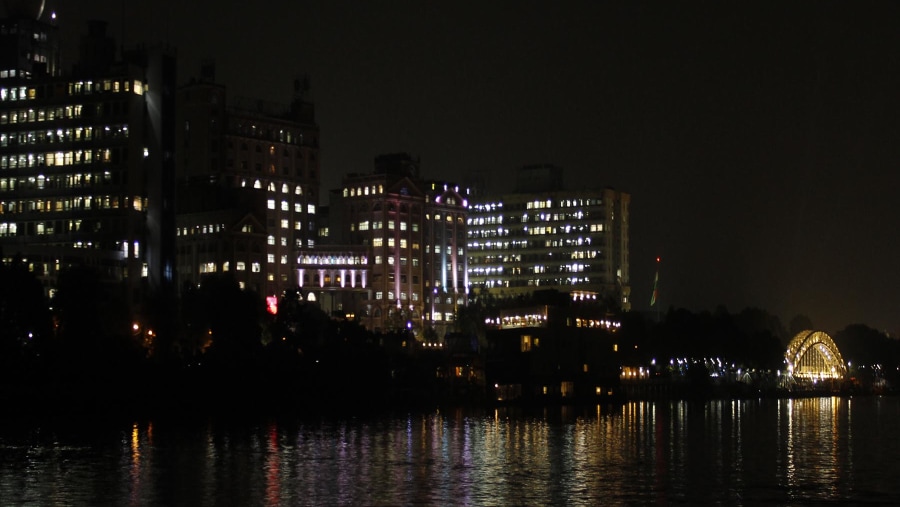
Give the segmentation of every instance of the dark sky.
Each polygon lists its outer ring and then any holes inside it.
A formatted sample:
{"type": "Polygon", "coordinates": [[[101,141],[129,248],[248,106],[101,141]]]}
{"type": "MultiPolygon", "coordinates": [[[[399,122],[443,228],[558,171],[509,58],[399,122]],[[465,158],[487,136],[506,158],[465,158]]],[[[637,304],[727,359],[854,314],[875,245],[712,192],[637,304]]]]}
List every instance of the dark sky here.
{"type": "Polygon", "coordinates": [[[108,19],[112,33],[127,46],[166,41],[179,50],[181,80],[197,75],[201,59],[214,58],[218,77],[231,94],[288,102],[294,77],[309,73],[320,130],[324,184],[335,188],[345,172],[370,170],[376,154],[404,151],[420,156],[425,176],[459,180],[472,171],[486,173],[498,185],[522,164],[550,162],[564,167],[568,186],[611,186],[631,193],[631,280],[636,311],[648,309],[656,256],[661,256],[660,293],[662,304],[702,311],[722,305],[734,313],[749,305],[766,309],[787,323],[797,314],[809,315],[816,327],[833,333],[854,322],[900,332],[900,271],[894,262],[900,251],[900,172],[900,4],[889,2],[483,2],[409,2],[146,0],[55,0],[63,33],[77,35],[88,18],[108,19]]]}

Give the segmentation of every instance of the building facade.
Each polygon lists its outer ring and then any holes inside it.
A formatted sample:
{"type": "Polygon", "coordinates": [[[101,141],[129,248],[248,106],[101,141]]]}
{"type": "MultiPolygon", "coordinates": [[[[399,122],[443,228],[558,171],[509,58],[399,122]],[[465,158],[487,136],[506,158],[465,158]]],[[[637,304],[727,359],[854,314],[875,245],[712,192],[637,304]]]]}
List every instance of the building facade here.
{"type": "MultiPolygon", "coordinates": [[[[419,174],[419,161],[404,153],[376,156],[374,172],[347,174],[340,190],[332,194],[328,238],[321,238],[329,244],[300,253],[303,259],[327,259],[316,252],[321,249],[333,250],[340,244],[345,252],[341,257],[364,259],[366,277],[359,286],[346,283],[346,272],[341,275],[340,284],[331,281],[330,310],[351,314],[367,328],[376,331],[409,330],[421,337],[429,329],[442,336],[452,329],[457,308],[466,304],[467,279],[465,234],[467,206],[466,192],[454,184],[423,180],[419,174]],[[363,248],[361,253],[351,254],[357,248],[363,248]],[[364,288],[364,298],[358,293],[364,288]]],[[[329,270],[328,264],[317,266],[305,264],[300,283],[302,287],[316,286],[316,271],[329,270]]],[[[317,283],[328,286],[328,278],[317,283]]]]}
{"type": "MultiPolygon", "coordinates": [[[[183,189],[207,185],[245,190],[265,205],[261,208],[247,204],[247,198],[231,204],[220,202],[221,220],[213,220],[221,229],[240,230],[249,224],[233,222],[235,213],[243,219],[245,213],[252,209],[263,234],[261,274],[263,282],[256,284],[256,261],[247,258],[241,247],[253,249],[256,243],[241,240],[232,245],[214,245],[219,239],[209,235],[210,245],[197,238],[179,242],[179,275],[181,283],[199,283],[204,273],[232,271],[243,286],[269,296],[281,294],[284,289],[295,287],[298,251],[315,245],[317,231],[316,218],[320,180],[318,153],[318,127],[315,122],[313,105],[304,99],[306,87],[300,80],[295,83],[293,101],[287,105],[241,98],[228,98],[225,87],[214,82],[214,69],[207,64],[201,77],[178,90],[178,140],[177,175],[183,189]],[[231,251],[228,255],[217,257],[211,254],[222,250],[231,251]]],[[[191,202],[195,192],[187,191],[181,194],[179,201],[179,231],[189,233],[210,223],[209,215],[197,215],[198,207],[191,202]]]]}
{"type": "Polygon", "coordinates": [[[174,119],[175,57],[167,48],[146,48],[126,53],[117,60],[102,23],[91,23],[89,33],[82,41],[82,60],[69,73],[58,72],[53,49],[44,43],[54,38],[55,26],[39,20],[14,18],[1,21],[6,35],[31,30],[24,38],[40,43],[30,59],[32,66],[5,60],[0,76],[0,249],[5,258],[16,256],[26,259],[30,269],[39,276],[52,297],[59,271],[70,265],[85,265],[94,268],[104,280],[117,286],[132,308],[139,308],[146,298],[170,292],[174,281],[174,119]]]}
{"type": "Polygon", "coordinates": [[[468,228],[469,280],[474,294],[484,293],[501,298],[511,298],[530,294],[537,290],[551,289],[578,294],[582,297],[605,299],[613,298],[624,311],[630,309],[628,214],[630,199],[629,194],[608,188],[597,190],[563,190],[561,169],[553,166],[541,165],[521,168],[514,192],[484,198],[469,205],[468,228]]]}

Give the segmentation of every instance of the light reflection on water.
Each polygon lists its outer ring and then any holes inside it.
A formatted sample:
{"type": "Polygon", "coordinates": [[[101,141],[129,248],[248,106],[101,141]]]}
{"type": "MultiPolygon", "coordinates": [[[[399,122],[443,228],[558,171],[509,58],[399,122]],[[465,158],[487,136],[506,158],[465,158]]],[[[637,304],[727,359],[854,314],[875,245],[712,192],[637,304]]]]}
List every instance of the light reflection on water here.
{"type": "Polygon", "coordinates": [[[900,399],[869,397],[697,402],[641,402],[585,408],[558,407],[529,412],[509,408],[479,412],[459,410],[376,418],[262,420],[258,421],[174,420],[82,424],[45,422],[39,426],[8,423],[0,427],[0,505],[296,505],[329,504],[352,505],[536,505],[555,504],[578,505],[654,503],[716,503],[897,502],[900,447],[894,425],[900,414],[900,399]]]}

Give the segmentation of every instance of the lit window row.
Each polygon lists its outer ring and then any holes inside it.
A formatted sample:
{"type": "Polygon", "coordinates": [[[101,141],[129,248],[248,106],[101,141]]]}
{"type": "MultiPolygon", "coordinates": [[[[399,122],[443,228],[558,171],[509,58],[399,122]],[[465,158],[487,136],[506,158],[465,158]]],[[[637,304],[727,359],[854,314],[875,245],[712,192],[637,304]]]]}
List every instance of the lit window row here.
{"type": "Polygon", "coordinates": [[[55,166],[58,167],[70,165],[87,164],[94,162],[108,163],[112,161],[112,153],[110,149],[100,149],[96,150],[79,150],[60,152],[33,153],[14,155],[6,155],[0,156],[0,169],[6,169],[55,166]]]}
{"type": "Polygon", "coordinates": [[[497,275],[501,275],[504,270],[502,266],[497,267],[492,267],[482,268],[474,267],[469,269],[469,273],[478,276],[497,275]]]}
{"type": "Polygon", "coordinates": [[[20,87],[0,88],[0,102],[26,100],[34,99],[36,96],[36,90],[33,88],[29,88],[21,85],[20,87]]]}
{"type": "Polygon", "coordinates": [[[498,216],[476,217],[469,217],[467,221],[468,225],[472,226],[491,225],[502,224],[504,219],[503,214],[498,216]]]}
{"type": "Polygon", "coordinates": [[[86,127],[81,127],[62,129],[53,129],[33,131],[25,131],[7,134],[0,134],[0,147],[7,147],[21,145],[42,145],[108,139],[123,139],[128,137],[128,127],[125,123],[117,125],[109,125],[102,128],[86,127]]]}
{"type": "Polygon", "coordinates": [[[562,239],[548,240],[544,241],[544,247],[547,248],[572,247],[577,246],[592,245],[592,238],[588,237],[580,237],[574,238],[570,237],[566,237],[562,239]]]}
{"type": "MultiPolygon", "coordinates": [[[[126,209],[130,201],[127,197],[120,200],[119,196],[79,196],[62,198],[0,201],[0,213],[52,212],[62,212],[74,210],[118,209],[123,202],[126,209]]],[[[143,203],[138,199],[136,209],[141,209],[143,203]]]]}
{"type": "Polygon", "coordinates": [[[149,91],[149,87],[144,83],[139,80],[112,80],[92,81],[89,80],[85,81],[77,81],[69,82],[67,89],[69,95],[89,95],[94,93],[109,92],[115,93],[124,92],[132,92],[139,95],[149,91]]]}
{"type": "Polygon", "coordinates": [[[78,188],[88,188],[95,186],[109,185],[113,183],[113,174],[109,171],[94,173],[84,173],[53,175],[48,176],[42,175],[13,178],[0,178],[0,192],[20,190],[67,189],[78,188]]]}
{"type": "MultiPolygon", "coordinates": [[[[258,262],[251,262],[251,271],[255,273],[261,272],[261,264],[258,262]]],[[[243,261],[236,261],[236,271],[246,271],[246,263],[243,261]]]]}
{"type": "MultiPolygon", "coordinates": [[[[12,222],[4,222],[0,223],[0,237],[5,236],[28,235],[43,235],[64,234],[82,231],[82,220],[68,220],[66,221],[12,222]]],[[[99,248],[99,245],[89,242],[78,241],[71,245],[73,248],[99,248]]],[[[135,258],[137,258],[138,247],[138,243],[135,241],[135,258]]]]}
{"type": "Polygon", "coordinates": [[[594,250],[587,250],[589,251],[582,250],[573,251],[570,255],[570,259],[592,259],[596,258],[601,252],[594,250]]]}
{"type": "Polygon", "coordinates": [[[622,326],[619,322],[606,319],[589,319],[575,318],[575,327],[597,328],[612,329],[617,329],[622,326]]]}
{"type": "Polygon", "coordinates": [[[17,235],[18,229],[18,225],[14,222],[0,222],[0,237],[9,236],[13,236],[17,235]]]}
{"type": "Polygon", "coordinates": [[[204,224],[202,225],[196,225],[188,227],[180,227],[176,228],[176,236],[185,236],[199,234],[212,234],[221,232],[226,230],[225,224],[204,224]]]}
{"type": "Polygon", "coordinates": [[[476,213],[483,212],[493,212],[504,207],[502,202],[499,203],[473,204],[469,206],[469,209],[476,213]]]}
{"type": "Polygon", "coordinates": [[[346,188],[343,189],[343,197],[349,197],[364,196],[380,194],[384,194],[383,186],[379,184],[380,185],[373,185],[364,187],[346,188]]]}
{"type": "Polygon", "coordinates": [[[550,208],[552,205],[552,201],[548,199],[546,200],[537,200],[526,203],[526,209],[537,209],[550,208]]]}
{"type": "Polygon", "coordinates": [[[305,265],[363,265],[367,264],[367,256],[339,255],[302,255],[298,257],[298,264],[305,265]]]}
{"type": "Polygon", "coordinates": [[[444,320],[448,322],[454,321],[454,314],[449,312],[442,313],[440,312],[434,312],[430,314],[431,316],[431,320],[436,321],[440,321],[444,320]]]}
{"type": "Polygon", "coordinates": [[[67,106],[41,108],[32,108],[20,110],[8,111],[4,111],[0,112],[0,124],[9,124],[26,123],[48,121],[56,121],[62,119],[73,119],[82,117],[83,105],[69,105],[67,106]]]}
{"type": "MultiPolygon", "coordinates": [[[[579,199],[561,199],[558,203],[558,207],[562,208],[571,207],[596,206],[602,205],[602,200],[598,198],[583,198],[579,199]]],[[[554,207],[551,199],[543,199],[541,200],[535,200],[526,203],[526,209],[544,209],[554,207]]]]}
{"type": "Polygon", "coordinates": [[[492,238],[508,236],[511,230],[505,229],[500,228],[495,230],[473,230],[471,229],[467,230],[467,236],[470,238],[492,238]]]}
{"type": "MultiPolygon", "coordinates": [[[[245,178],[242,178],[240,184],[241,188],[246,188],[250,186],[255,189],[262,189],[264,185],[269,192],[276,192],[277,187],[275,182],[269,182],[264,184],[264,180],[256,179],[251,182],[245,178]]],[[[295,195],[303,195],[302,187],[298,184],[294,190],[295,195]]],[[[282,193],[290,193],[290,187],[286,183],[281,186],[282,193]]]]}

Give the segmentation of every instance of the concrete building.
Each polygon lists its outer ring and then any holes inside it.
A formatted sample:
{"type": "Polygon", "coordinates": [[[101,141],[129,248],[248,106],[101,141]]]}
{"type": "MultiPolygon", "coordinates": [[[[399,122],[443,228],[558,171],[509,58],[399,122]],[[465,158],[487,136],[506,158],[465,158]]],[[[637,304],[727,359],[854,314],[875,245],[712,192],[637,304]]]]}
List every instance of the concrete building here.
{"type": "Polygon", "coordinates": [[[629,253],[629,194],[609,188],[594,190],[589,189],[565,190],[562,184],[562,170],[551,165],[534,165],[520,168],[514,191],[480,199],[469,206],[468,231],[469,278],[471,289],[476,296],[483,292],[502,298],[512,298],[529,294],[542,289],[554,289],[572,294],[574,298],[608,300],[612,297],[623,310],[630,310],[629,253]]]}
{"type": "Polygon", "coordinates": [[[14,9],[10,18],[0,21],[0,31],[4,49],[0,68],[0,249],[6,261],[16,255],[26,259],[30,269],[40,277],[52,297],[59,271],[70,265],[93,266],[113,290],[138,313],[148,298],[172,295],[174,276],[174,168],[175,58],[168,48],[141,48],[116,57],[113,40],[106,36],[104,23],[93,21],[81,45],[82,60],[64,74],[57,63],[56,28],[50,19],[24,17],[14,9]],[[8,41],[13,40],[18,51],[27,57],[12,59],[8,41]]]}
{"type": "Polygon", "coordinates": [[[320,180],[318,153],[319,129],[315,122],[313,104],[305,100],[306,84],[301,80],[295,81],[293,101],[286,105],[237,97],[229,99],[225,86],[215,83],[214,66],[207,64],[202,68],[201,77],[178,89],[178,140],[177,175],[183,189],[207,186],[220,188],[244,189],[248,195],[240,199],[220,198],[217,205],[220,219],[213,218],[208,207],[205,214],[197,214],[201,208],[191,202],[196,196],[193,190],[182,191],[179,200],[179,233],[191,235],[191,231],[202,231],[204,226],[213,225],[213,230],[248,236],[228,246],[212,233],[206,243],[197,236],[179,243],[178,259],[180,283],[199,283],[204,273],[233,271],[242,285],[265,295],[279,295],[286,288],[296,287],[297,260],[299,250],[314,247],[317,233],[316,218],[320,180]],[[257,246],[262,250],[261,262],[246,256],[257,246]],[[250,238],[262,233],[263,244],[257,245],[250,238]],[[263,203],[262,207],[249,204],[254,198],[263,203]],[[245,215],[253,213],[251,224],[244,221],[245,215]],[[258,283],[255,273],[261,273],[262,283],[258,283]]]}

